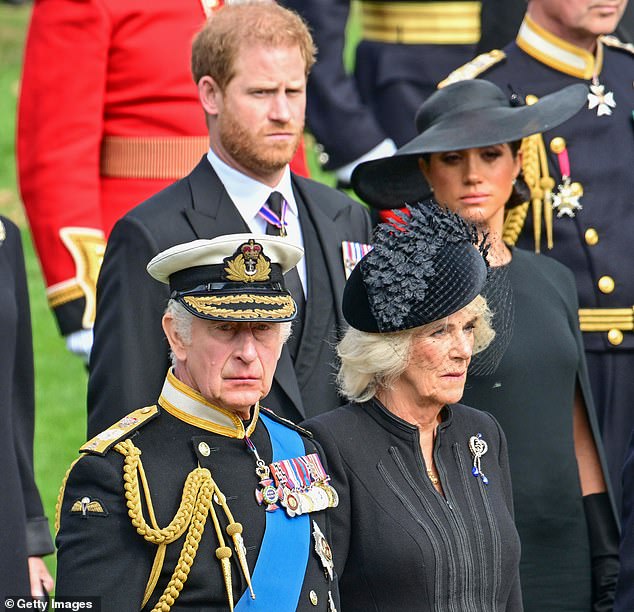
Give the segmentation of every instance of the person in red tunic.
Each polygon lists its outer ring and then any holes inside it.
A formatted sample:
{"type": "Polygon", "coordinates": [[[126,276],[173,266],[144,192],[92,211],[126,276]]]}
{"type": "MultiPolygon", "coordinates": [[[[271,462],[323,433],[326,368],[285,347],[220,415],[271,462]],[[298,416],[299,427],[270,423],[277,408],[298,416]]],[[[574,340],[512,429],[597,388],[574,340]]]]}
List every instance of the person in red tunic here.
{"type": "MultiPolygon", "coordinates": [[[[209,149],[208,134],[196,87],[191,77],[189,56],[193,36],[223,0],[160,0],[132,3],[122,0],[35,0],[27,39],[18,113],[17,147],[19,187],[46,283],[48,300],[69,349],[87,359],[92,345],[96,282],[107,238],[114,223],[131,208],[188,173],[209,149]]],[[[303,146],[290,164],[295,174],[308,175],[303,146]]]]}

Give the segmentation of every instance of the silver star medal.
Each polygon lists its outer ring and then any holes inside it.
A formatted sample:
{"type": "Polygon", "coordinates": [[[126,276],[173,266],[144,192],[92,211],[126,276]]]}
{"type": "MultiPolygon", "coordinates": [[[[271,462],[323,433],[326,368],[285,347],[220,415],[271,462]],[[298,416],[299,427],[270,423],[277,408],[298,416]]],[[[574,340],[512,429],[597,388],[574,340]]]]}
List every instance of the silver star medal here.
{"type": "Polygon", "coordinates": [[[552,208],[557,213],[557,217],[560,218],[565,215],[570,218],[574,218],[577,211],[582,209],[582,205],[578,202],[583,194],[583,189],[579,182],[571,182],[569,176],[564,176],[562,184],[558,185],[557,190],[552,197],[552,208]]]}
{"type": "Polygon", "coordinates": [[[320,559],[326,573],[332,582],[334,575],[334,563],[331,549],[329,544],[316,522],[313,519],[313,535],[315,542],[315,551],[320,559]]]}
{"type": "Polygon", "coordinates": [[[611,109],[616,107],[613,92],[605,92],[605,87],[597,83],[590,84],[590,92],[587,96],[588,102],[588,109],[597,109],[597,116],[608,115],[613,114],[611,109]]]}

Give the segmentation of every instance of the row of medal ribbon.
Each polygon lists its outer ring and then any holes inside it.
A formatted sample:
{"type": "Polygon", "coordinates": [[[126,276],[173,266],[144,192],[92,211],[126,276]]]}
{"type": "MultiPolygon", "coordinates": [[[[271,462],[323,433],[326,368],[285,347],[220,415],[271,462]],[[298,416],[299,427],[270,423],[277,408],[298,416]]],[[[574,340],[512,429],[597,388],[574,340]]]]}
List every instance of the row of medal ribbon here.
{"type": "Polygon", "coordinates": [[[330,477],[324,469],[318,454],[312,454],[271,463],[269,467],[272,478],[263,478],[259,483],[261,488],[255,491],[257,501],[260,505],[265,504],[267,511],[275,511],[281,505],[289,516],[294,516],[318,511],[337,506],[339,501],[337,492],[329,483],[330,477]]]}

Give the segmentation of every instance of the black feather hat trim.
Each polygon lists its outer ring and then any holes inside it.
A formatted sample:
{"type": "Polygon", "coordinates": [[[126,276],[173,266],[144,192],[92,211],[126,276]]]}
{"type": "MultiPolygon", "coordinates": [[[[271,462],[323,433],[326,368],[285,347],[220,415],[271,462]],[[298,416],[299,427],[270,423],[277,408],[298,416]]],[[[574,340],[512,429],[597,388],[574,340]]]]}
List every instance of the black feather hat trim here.
{"type": "Polygon", "coordinates": [[[380,225],[376,228],[372,250],[363,257],[347,281],[343,297],[343,315],[351,326],[362,331],[383,333],[408,329],[436,321],[456,312],[468,304],[481,292],[487,277],[486,255],[488,246],[475,227],[456,214],[441,208],[432,199],[408,207],[398,214],[399,222],[380,225]]]}

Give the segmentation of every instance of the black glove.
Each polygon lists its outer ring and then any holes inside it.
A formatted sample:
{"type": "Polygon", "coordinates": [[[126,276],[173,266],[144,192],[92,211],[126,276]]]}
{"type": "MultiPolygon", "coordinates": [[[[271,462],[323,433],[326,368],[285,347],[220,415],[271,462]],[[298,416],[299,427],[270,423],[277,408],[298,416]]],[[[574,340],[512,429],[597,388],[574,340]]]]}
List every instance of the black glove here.
{"type": "Polygon", "coordinates": [[[619,570],[619,538],[618,527],[612,509],[608,493],[600,493],[583,496],[583,503],[589,536],[592,570],[592,602],[592,612],[611,612],[613,608],[616,586],[619,570]]]}

